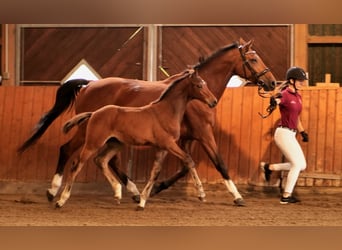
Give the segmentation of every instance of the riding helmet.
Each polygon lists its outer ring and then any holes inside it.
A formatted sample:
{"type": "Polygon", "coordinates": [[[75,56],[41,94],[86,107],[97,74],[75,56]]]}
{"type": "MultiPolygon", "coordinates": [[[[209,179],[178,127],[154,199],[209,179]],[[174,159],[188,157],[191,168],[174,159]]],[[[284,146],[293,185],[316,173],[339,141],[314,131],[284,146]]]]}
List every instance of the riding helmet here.
{"type": "Polygon", "coordinates": [[[292,67],[288,69],[286,75],[286,80],[288,80],[292,78],[292,79],[299,80],[308,80],[305,72],[302,68],[298,67],[292,67]]]}

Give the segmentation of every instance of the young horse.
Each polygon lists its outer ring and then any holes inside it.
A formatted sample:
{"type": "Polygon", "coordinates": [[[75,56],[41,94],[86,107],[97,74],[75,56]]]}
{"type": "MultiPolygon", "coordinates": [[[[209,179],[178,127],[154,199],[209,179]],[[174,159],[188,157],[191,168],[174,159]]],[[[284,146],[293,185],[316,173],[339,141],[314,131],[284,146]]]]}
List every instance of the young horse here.
{"type": "MultiPolygon", "coordinates": [[[[42,117],[31,137],[18,149],[20,153],[35,143],[43,134],[52,122],[65,111],[75,102],[75,112],[78,113],[95,110],[105,105],[112,104],[123,106],[143,106],[156,99],[165,88],[170,79],[152,83],[144,81],[118,78],[108,78],[97,81],[72,80],[65,83],[58,89],[55,103],[51,110],[42,117]]],[[[221,48],[196,66],[198,71],[218,100],[222,97],[228,81],[233,75],[237,75],[259,85],[259,90],[273,90],[276,83],[274,76],[264,64],[262,60],[252,48],[252,41],[246,42],[240,39],[240,43],[234,43],[221,48]]],[[[221,175],[228,190],[234,196],[234,204],[243,205],[244,201],[229,176],[227,167],[221,157],[214,136],[215,110],[207,107],[200,102],[193,101],[188,104],[185,114],[186,119],[182,121],[181,138],[185,149],[189,150],[192,141],[197,140],[202,146],[221,175]]],[[[86,123],[81,125],[74,137],[68,142],[60,147],[60,153],[55,175],[52,181],[51,187],[47,192],[48,199],[52,201],[61,186],[64,169],[69,158],[84,142],[86,123]]],[[[176,175],[161,183],[156,183],[154,192],[156,193],[172,184],[187,173],[187,168],[183,168],[176,175]]],[[[133,194],[137,194],[135,186],[124,174],[117,172],[121,180],[133,194]]],[[[116,171],[114,167],[116,158],[110,161],[110,165],[116,171]]]]}
{"type": "MultiPolygon", "coordinates": [[[[114,155],[122,148],[123,144],[136,145],[151,145],[157,148],[157,157],[164,157],[169,152],[181,159],[184,165],[188,167],[191,173],[197,187],[200,191],[201,198],[204,193],[201,182],[194,167],[195,165],[189,154],[183,151],[177,144],[180,134],[180,130],[181,122],[183,118],[187,103],[194,98],[206,103],[212,109],[217,103],[216,97],[211,93],[206,84],[196,73],[187,70],[182,77],[174,82],[161,94],[160,98],[146,106],[140,107],[124,107],[113,105],[107,105],[94,112],[87,112],[76,115],[64,125],[63,130],[66,133],[74,126],[88,120],[85,141],[76,164],[73,168],[60,199],[56,204],[57,208],[63,206],[69,197],[73,182],[87,160],[111,138],[111,147],[114,155]]],[[[161,169],[161,164],[155,164],[151,172],[150,178],[141,195],[140,200],[139,209],[143,209],[148,198],[152,187],[161,169]]],[[[106,174],[110,173],[107,163],[102,163],[101,168],[107,169],[106,174]]]]}

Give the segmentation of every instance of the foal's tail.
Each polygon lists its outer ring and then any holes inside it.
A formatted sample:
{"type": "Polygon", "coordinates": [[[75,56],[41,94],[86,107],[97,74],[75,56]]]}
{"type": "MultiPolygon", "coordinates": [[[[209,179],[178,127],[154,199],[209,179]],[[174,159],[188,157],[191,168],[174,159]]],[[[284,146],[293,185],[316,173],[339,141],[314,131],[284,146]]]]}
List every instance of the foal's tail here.
{"type": "Polygon", "coordinates": [[[87,85],[90,81],[83,79],[74,79],[66,82],[58,88],[55,99],[55,103],[53,107],[45,114],[41,117],[39,121],[35,127],[32,134],[17,150],[17,152],[21,153],[23,152],[37,141],[44,133],[54,120],[69,108],[71,108],[75,101],[77,95],[82,86],[87,85]]]}
{"type": "Polygon", "coordinates": [[[62,130],[65,134],[69,132],[75,125],[79,125],[90,118],[93,113],[94,112],[85,112],[80,114],[79,114],[75,116],[69,120],[63,125],[62,130]]]}

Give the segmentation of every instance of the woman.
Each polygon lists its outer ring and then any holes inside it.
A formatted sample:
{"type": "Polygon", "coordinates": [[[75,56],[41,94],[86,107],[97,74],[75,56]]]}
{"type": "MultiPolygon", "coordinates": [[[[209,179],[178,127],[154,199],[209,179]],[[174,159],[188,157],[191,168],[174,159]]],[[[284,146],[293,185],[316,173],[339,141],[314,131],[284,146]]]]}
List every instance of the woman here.
{"type": "Polygon", "coordinates": [[[280,200],[281,204],[295,203],[300,201],[292,195],[293,190],[296,184],[299,175],[306,167],[306,162],[304,154],[296,138],[296,132],[300,133],[304,142],[308,142],[308,135],[304,130],[303,126],[300,119],[300,114],[302,110],[302,100],[301,96],[298,92],[302,87],[307,79],[305,71],[301,68],[297,67],[290,67],[286,73],[287,87],[276,97],[271,98],[270,104],[279,105],[281,117],[279,126],[277,128],[274,135],[274,139],[276,144],[289,162],[271,164],[263,162],[259,163],[265,175],[265,180],[269,182],[272,171],[282,171],[284,170],[289,171],[283,194],[280,200]]]}

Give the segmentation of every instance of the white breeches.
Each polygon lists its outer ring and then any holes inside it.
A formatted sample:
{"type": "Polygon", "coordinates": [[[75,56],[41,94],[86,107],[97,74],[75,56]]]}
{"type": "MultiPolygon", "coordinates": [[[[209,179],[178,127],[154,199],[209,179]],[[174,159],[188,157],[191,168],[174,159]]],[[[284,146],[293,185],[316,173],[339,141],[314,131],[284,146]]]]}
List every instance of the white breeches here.
{"type": "Polygon", "coordinates": [[[303,171],[306,167],[306,162],[304,154],[301,147],[296,138],[296,132],[290,130],[286,128],[280,128],[280,127],[276,129],[274,137],[276,145],[277,145],[287,160],[289,162],[283,163],[272,164],[273,169],[277,171],[285,170],[289,171],[286,182],[284,192],[292,193],[297,181],[299,175],[301,171],[303,171]]]}

